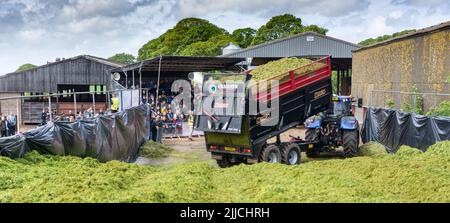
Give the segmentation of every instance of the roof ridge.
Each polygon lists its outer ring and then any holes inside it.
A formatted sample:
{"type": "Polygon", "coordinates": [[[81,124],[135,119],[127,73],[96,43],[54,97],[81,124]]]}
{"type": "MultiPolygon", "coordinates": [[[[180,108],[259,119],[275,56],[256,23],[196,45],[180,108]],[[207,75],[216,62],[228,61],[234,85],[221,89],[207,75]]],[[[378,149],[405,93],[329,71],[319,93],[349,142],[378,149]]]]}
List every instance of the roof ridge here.
{"type": "Polygon", "coordinates": [[[400,40],[405,39],[419,35],[425,34],[431,32],[433,32],[437,30],[444,29],[447,27],[450,27],[450,19],[449,21],[443,22],[438,24],[423,28],[418,29],[415,31],[410,33],[404,34],[400,36],[375,43],[362,47],[358,49],[354,50],[354,52],[360,51],[378,46],[379,46],[400,40]]]}
{"type": "Polygon", "coordinates": [[[94,59],[99,60],[106,62],[108,62],[114,64],[118,66],[124,66],[128,64],[119,62],[104,58],[90,55],[82,55],[87,59],[92,59],[90,58],[94,59]]]}
{"type": "Polygon", "coordinates": [[[64,60],[61,59],[60,61],[51,62],[46,64],[40,65],[33,68],[22,71],[17,71],[9,73],[2,75],[0,76],[5,76],[7,75],[21,73],[32,70],[36,70],[40,68],[46,67],[51,65],[58,64],[64,62],[68,60],[75,60],[81,58],[87,59],[88,60],[92,60],[96,61],[100,63],[109,63],[118,67],[124,66],[126,64],[121,64],[116,62],[110,61],[106,59],[94,56],[83,54],[85,55],[79,55],[72,57],[68,58],[64,58],[64,60]]]}
{"type": "Polygon", "coordinates": [[[230,53],[225,55],[221,55],[221,57],[232,56],[232,55],[244,52],[262,47],[271,45],[291,39],[296,38],[301,36],[310,35],[312,34],[318,36],[325,38],[331,39],[337,41],[360,48],[362,46],[360,45],[343,40],[332,37],[331,36],[323,35],[319,33],[312,31],[306,31],[308,32],[304,32],[285,37],[280,38],[264,43],[254,46],[246,48],[236,52],[230,53]]]}

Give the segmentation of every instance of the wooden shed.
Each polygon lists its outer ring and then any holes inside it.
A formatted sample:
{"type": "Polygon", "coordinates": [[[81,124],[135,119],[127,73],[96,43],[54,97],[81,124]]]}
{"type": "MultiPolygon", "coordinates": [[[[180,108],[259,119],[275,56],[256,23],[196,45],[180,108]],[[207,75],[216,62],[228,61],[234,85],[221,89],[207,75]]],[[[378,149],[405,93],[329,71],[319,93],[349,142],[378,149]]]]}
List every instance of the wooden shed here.
{"type": "MultiPolygon", "coordinates": [[[[11,73],[0,76],[0,98],[13,94],[23,96],[40,95],[44,95],[52,93],[59,93],[82,92],[105,90],[110,81],[110,74],[107,70],[123,66],[122,64],[97,57],[88,55],[83,55],[54,62],[24,71],[11,73]]],[[[43,108],[48,107],[48,100],[44,98],[33,98],[31,99],[22,99],[17,103],[20,107],[21,114],[18,114],[24,124],[39,123],[39,115],[43,108]]],[[[53,108],[59,113],[66,113],[70,110],[74,110],[73,100],[73,96],[52,97],[54,103],[53,108]]],[[[92,106],[92,95],[78,95],[76,99],[78,112],[92,106]]],[[[105,109],[107,104],[101,103],[106,101],[106,96],[100,93],[96,98],[99,103],[96,107],[105,109]]],[[[0,108],[0,113],[19,110],[16,107],[11,109],[11,101],[8,104],[4,103],[0,108]]]]}

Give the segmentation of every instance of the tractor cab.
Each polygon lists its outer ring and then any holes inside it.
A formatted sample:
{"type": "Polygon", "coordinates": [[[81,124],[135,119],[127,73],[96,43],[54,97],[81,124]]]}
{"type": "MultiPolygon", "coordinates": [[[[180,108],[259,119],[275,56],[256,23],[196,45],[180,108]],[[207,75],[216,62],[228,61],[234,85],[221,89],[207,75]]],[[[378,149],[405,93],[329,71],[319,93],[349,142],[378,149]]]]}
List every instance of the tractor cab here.
{"type": "Polygon", "coordinates": [[[333,104],[332,109],[333,107],[333,113],[329,115],[338,116],[349,116],[353,115],[352,108],[352,96],[341,96],[333,95],[332,100],[333,104]]]}

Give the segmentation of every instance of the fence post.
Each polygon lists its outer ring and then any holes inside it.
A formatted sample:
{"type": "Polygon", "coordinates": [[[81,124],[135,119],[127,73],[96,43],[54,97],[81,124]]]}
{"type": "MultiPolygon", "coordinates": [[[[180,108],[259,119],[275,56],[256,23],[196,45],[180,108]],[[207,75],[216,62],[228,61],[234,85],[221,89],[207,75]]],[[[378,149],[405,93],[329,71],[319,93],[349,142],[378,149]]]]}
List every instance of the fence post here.
{"type": "MultiPolygon", "coordinates": [[[[21,99],[18,98],[17,101],[16,122],[17,129],[16,130],[17,133],[21,131],[20,130],[21,121],[17,120],[19,119],[19,107],[21,99]]],[[[22,119],[22,115],[20,115],[20,119],[22,119]]]]}
{"type": "Polygon", "coordinates": [[[74,91],[74,96],[73,94],[74,98],[74,108],[75,114],[77,117],[78,112],[77,111],[77,104],[76,97],[77,95],[74,91]]]}
{"type": "Polygon", "coordinates": [[[135,81],[134,68],[132,71],[132,86],[133,84],[132,89],[135,89],[135,81]]]}
{"type": "Polygon", "coordinates": [[[120,101],[121,99],[120,103],[121,107],[121,111],[123,111],[123,90],[120,90],[120,101]]]}
{"type": "Polygon", "coordinates": [[[49,116],[51,123],[53,120],[53,116],[51,106],[51,93],[49,93],[48,99],[49,105],[48,110],[49,108],[49,116]]]}
{"type": "Polygon", "coordinates": [[[110,92],[108,91],[105,93],[107,94],[107,98],[108,108],[105,110],[109,110],[111,108],[111,104],[110,100],[111,100],[110,96],[110,92]]]}
{"type": "Polygon", "coordinates": [[[95,97],[95,93],[92,93],[93,99],[93,112],[94,116],[96,112],[96,106],[95,97]]]}

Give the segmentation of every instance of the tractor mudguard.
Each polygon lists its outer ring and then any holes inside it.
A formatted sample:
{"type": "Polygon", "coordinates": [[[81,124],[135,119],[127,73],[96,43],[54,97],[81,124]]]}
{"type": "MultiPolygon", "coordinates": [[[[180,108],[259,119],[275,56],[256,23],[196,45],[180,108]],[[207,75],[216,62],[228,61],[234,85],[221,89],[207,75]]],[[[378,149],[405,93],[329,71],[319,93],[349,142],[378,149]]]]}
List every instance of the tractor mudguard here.
{"type": "Polygon", "coordinates": [[[309,129],[314,129],[321,128],[322,123],[323,119],[324,118],[320,115],[316,115],[316,116],[309,117],[305,122],[305,127],[309,129]]]}
{"type": "Polygon", "coordinates": [[[340,128],[346,130],[357,130],[359,125],[358,126],[358,122],[356,118],[352,116],[346,116],[341,119],[341,121],[340,128]]]}

